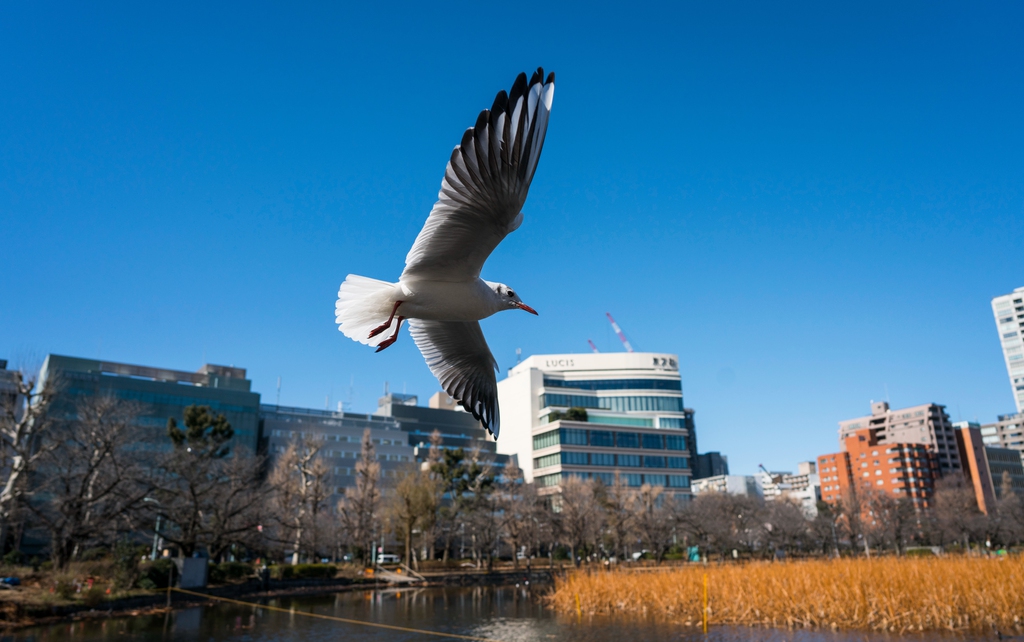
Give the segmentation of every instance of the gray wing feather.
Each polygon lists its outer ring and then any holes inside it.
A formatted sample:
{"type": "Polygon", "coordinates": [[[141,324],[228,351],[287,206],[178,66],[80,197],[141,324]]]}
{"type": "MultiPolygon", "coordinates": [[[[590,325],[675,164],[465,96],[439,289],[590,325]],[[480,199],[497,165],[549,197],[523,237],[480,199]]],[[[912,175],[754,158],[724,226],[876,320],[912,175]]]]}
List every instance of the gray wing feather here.
{"type": "Polygon", "coordinates": [[[520,74],[508,95],[500,91],[491,109],[481,112],[474,127],[468,129],[451,155],[436,203],[406,258],[406,266],[402,276],[447,281],[458,281],[478,278],[486,259],[505,236],[515,230],[522,222],[521,211],[543,147],[554,91],[554,74],[549,74],[545,82],[543,69],[537,69],[528,85],[525,74],[520,74]]]}
{"type": "Polygon", "coordinates": [[[499,431],[499,417],[495,371],[497,364],[487,344],[478,322],[437,321],[410,319],[410,332],[431,371],[438,379],[443,389],[477,419],[497,438],[499,431]]]}

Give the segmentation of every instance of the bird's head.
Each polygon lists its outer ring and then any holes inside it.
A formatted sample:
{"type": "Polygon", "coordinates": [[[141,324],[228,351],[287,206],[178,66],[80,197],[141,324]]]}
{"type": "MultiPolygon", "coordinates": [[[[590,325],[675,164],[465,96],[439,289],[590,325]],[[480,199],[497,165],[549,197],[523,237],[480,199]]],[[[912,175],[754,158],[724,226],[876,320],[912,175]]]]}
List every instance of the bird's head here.
{"type": "Polygon", "coordinates": [[[513,289],[505,284],[486,282],[498,297],[502,309],[520,309],[535,315],[539,315],[534,309],[524,303],[513,289]]]}

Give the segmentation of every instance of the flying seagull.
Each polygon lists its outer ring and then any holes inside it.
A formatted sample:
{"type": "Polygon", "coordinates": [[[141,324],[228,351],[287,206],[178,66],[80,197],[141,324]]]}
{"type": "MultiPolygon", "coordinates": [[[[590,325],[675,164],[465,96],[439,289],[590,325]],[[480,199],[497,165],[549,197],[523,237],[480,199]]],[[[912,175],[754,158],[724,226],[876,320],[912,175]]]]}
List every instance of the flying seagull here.
{"type": "Polygon", "coordinates": [[[409,319],[411,336],[443,388],[497,438],[500,429],[495,372],[497,365],[480,328],[479,320],[503,310],[518,309],[537,315],[508,285],[479,279],[484,262],[505,236],[518,228],[524,219],[521,211],[542,150],[554,94],[554,72],[545,77],[540,67],[528,83],[525,73],[518,75],[509,93],[499,91],[490,110],[481,111],[474,126],[466,130],[447,165],[438,198],[406,258],[405,268],[396,284],[351,274],[340,285],[336,307],[336,322],[347,337],[381,351],[396,342],[403,321],[409,319]]]}

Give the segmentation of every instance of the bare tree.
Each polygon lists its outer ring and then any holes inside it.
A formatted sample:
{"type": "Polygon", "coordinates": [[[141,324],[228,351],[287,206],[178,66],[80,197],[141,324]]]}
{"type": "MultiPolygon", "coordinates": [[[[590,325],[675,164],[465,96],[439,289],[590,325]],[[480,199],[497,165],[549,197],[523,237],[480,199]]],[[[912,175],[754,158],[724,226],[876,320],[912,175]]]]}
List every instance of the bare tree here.
{"type": "Polygon", "coordinates": [[[601,524],[601,514],[600,507],[595,498],[593,482],[576,476],[563,474],[561,493],[554,498],[554,506],[557,510],[560,536],[568,543],[573,563],[578,566],[581,560],[579,554],[588,548],[597,538],[601,524]]]}
{"type": "Polygon", "coordinates": [[[773,554],[778,550],[789,552],[800,549],[810,534],[808,521],[798,501],[785,497],[780,497],[770,502],[766,502],[763,513],[766,546],[765,551],[769,554],[773,554]]]}
{"type": "Polygon", "coordinates": [[[277,458],[268,480],[274,494],[274,512],[282,533],[282,540],[288,542],[292,551],[292,564],[298,564],[304,550],[315,557],[324,543],[324,517],[328,509],[327,501],[332,493],[330,469],[319,455],[323,443],[308,436],[290,443],[284,453],[277,458]]]}
{"type": "Polygon", "coordinates": [[[519,569],[519,552],[524,549],[528,567],[530,558],[536,547],[539,540],[539,531],[541,518],[539,502],[534,484],[524,483],[522,470],[511,461],[505,468],[499,493],[501,514],[501,535],[511,549],[514,568],[519,569]]]}
{"type": "Polygon", "coordinates": [[[425,527],[433,521],[438,507],[439,495],[435,490],[437,483],[427,472],[415,467],[400,472],[395,483],[393,492],[386,503],[385,512],[395,534],[404,544],[405,563],[418,570],[419,564],[413,550],[413,534],[418,531],[422,533],[425,527]]]}
{"type": "Polygon", "coordinates": [[[965,552],[970,551],[970,542],[983,528],[983,517],[978,507],[974,492],[960,475],[953,475],[942,478],[937,482],[934,497],[934,515],[940,534],[948,540],[963,542],[965,552]]]}
{"type": "Polygon", "coordinates": [[[58,373],[53,373],[41,382],[19,370],[12,373],[11,392],[0,397],[0,480],[0,550],[5,545],[12,518],[26,489],[29,477],[37,462],[56,444],[51,440],[43,442],[42,437],[50,424],[51,406],[58,388],[58,373]]]}
{"type": "Polygon", "coordinates": [[[883,491],[874,491],[867,494],[866,504],[872,522],[866,530],[866,534],[874,540],[876,545],[891,546],[897,555],[901,555],[905,549],[907,541],[912,539],[917,528],[917,513],[910,499],[896,496],[883,491]]]}
{"type": "Polygon", "coordinates": [[[654,555],[656,562],[660,564],[671,543],[672,530],[674,526],[671,506],[672,500],[664,494],[664,487],[645,484],[640,487],[636,502],[636,517],[635,521],[636,529],[650,553],[654,555]]]}
{"type": "Polygon", "coordinates": [[[151,488],[146,471],[137,453],[128,449],[137,439],[137,419],[140,409],[134,404],[110,397],[95,397],[77,404],[77,417],[54,423],[47,435],[54,447],[41,450],[35,478],[39,481],[25,497],[25,505],[50,531],[52,560],[58,569],[63,569],[85,545],[105,539],[111,540],[122,517],[137,509],[151,488]]]}
{"type": "Polygon", "coordinates": [[[627,559],[629,554],[627,546],[633,535],[637,511],[636,500],[636,492],[625,485],[620,474],[616,471],[613,483],[607,487],[603,496],[604,520],[606,528],[605,532],[613,554],[621,560],[627,559]]]}
{"type": "Polygon", "coordinates": [[[370,564],[374,558],[371,542],[380,504],[381,495],[379,487],[380,468],[373,445],[370,430],[366,429],[363,434],[360,458],[355,467],[356,485],[345,489],[345,496],[339,501],[338,510],[348,541],[358,549],[364,551],[364,564],[370,564]]]}

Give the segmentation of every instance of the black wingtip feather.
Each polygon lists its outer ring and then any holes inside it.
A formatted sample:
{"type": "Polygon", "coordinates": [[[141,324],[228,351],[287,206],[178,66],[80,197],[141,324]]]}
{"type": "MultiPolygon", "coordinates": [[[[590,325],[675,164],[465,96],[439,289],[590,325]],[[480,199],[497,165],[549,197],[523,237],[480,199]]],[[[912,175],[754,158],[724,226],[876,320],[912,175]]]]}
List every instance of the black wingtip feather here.
{"type": "Polygon", "coordinates": [[[518,99],[525,95],[527,88],[527,78],[525,73],[521,72],[517,77],[509,93],[507,104],[509,108],[513,108],[518,99]]]}
{"type": "Polygon", "coordinates": [[[508,100],[507,94],[504,90],[500,90],[496,96],[491,108],[491,113],[498,113],[505,110],[508,100]]]}
{"type": "Polygon", "coordinates": [[[550,72],[545,83],[546,84],[553,84],[555,81],[555,74],[554,72],[550,72]]]}
{"type": "Polygon", "coordinates": [[[543,70],[539,67],[538,70],[533,73],[530,80],[529,85],[532,86],[543,80],[543,70]]]}
{"type": "Polygon", "coordinates": [[[489,110],[485,110],[481,111],[479,115],[476,123],[473,129],[478,132],[483,131],[490,118],[490,114],[489,110]]]}

